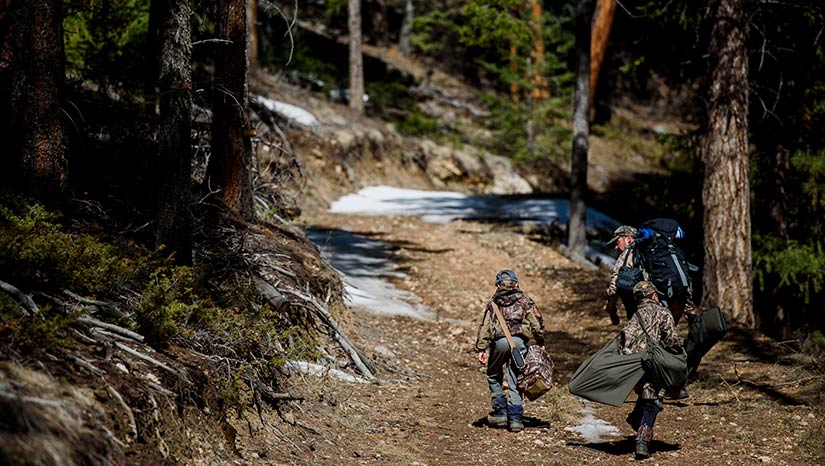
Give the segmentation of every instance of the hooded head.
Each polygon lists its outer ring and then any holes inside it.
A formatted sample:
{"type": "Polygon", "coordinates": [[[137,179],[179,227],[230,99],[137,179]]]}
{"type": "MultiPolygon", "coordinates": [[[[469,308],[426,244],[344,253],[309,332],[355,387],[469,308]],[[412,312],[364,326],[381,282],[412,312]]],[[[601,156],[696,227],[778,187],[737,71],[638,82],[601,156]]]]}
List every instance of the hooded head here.
{"type": "Polygon", "coordinates": [[[515,273],[511,270],[505,269],[497,273],[495,283],[498,288],[508,289],[517,288],[518,286],[518,279],[515,273]]]}

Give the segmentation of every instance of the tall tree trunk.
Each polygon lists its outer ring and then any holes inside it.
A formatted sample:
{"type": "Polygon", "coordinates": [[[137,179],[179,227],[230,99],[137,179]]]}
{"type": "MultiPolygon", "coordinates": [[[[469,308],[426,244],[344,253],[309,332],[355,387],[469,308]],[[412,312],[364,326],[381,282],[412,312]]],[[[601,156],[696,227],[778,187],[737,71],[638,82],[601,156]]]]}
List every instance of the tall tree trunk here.
{"type": "Polygon", "coordinates": [[[349,74],[350,78],[349,107],[359,113],[363,113],[364,109],[363,99],[364,91],[363,61],[362,52],[361,18],[360,5],[360,0],[348,0],[348,22],[350,38],[349,39],[349,74]]]}
{"type": "Polygon", "coordinates": [[[549,97],[547,82],[543,73],[544,55],[543,33],[542,10],[541,3],[537,0],[530,0],[530,3],[532,15],[531,24],[534,32],[533,45],[531,52],[532,76],[533,88],[531,91],[531,95],[534,100],[545,99],[549,97]]]}
{"type": "Polygon", "coordinates": [[[64,140],[64,130],[61,119],[60,100],[65,77],[61,0],[30,0],[14,2],[11,8],[19,8],[18,43],[16,54],[20,65],[14,74],[13,88],[16,129],[10,136],[20,139],[20,158],[17,163],[20,176],[16,181],[29,188],[37,195],[45,199],[57,199],[66,190],[68,183],[68,165],[64,140]]]}
{"type": "Polygon", "coordinates": [[[170,252],[174,252],[176,261],[181,264],[191,264],[192,248],[192,218],[190,210],[191,198],[191,116],[192,112],[191,33],[191,12],[189,0],[153,0],[164,5],[161,9],[163,16],[160,22],[160,61],[159,65],[160,113],[158,145],[159,149],[159,168],[160,178],[157,244],[165,244],[170,252]]]}
{"type": "MultiPolygon", "coordinates": [[[[600,69],[603,62],[609,35],[611,29],[616,7],[616,0],[598,0],[594,14],[591,41],[590,64],[590,92],[591,96],[595,97],[600,69]]],[[[591,108],[595,99],[591,98],[591,108]]]]}
{"type": "Polygon", "coordinates": [[[249,66],[250,70],[257,70],[259,66],[258,24],[258,0],[248,0],[247,11],[248,37],[248,48],[249,66]]]}
{"type": "Polygon", "coordinates": [[[726,310],[732,319],[753,328],[757,324],[753,310],[750,211],[748,169],[748,67],[746,43],[747,19],[744,0],[716,0],[711,2],[712,29],[709,47],[710,69],[708,97],[708,131],[703,148],[705,165],[703,193],[704,213],[704,243],[703,306],[719,306],[726,310]]]}
{"type": "Polygon", "coordinates": [[[518,51],[514,38],[510,44],[509,57],[510,61],[509,66],[513,79],[510,85],[510,91],[513,104],[518,104],[520,100],[520,90],[516,78],[518,75],[519,70],[518,61],[518,51]]]}
{"type": "Polygon", "coordinates": [[[160,30],[168,7],[165,1],[152,0],[150,3],[147,30],[144,61],[145,59],[146,74],[147,78],[144,84],[145,101],[146,101],[144,110],[147,115],[155,115],[158,110],[158,96],[157,89],[159,73],[160,41],[160,30]]]}
{"type": "Polygon", "coordinates": [[[215,71],[215,95],[213,105],[212,138],[211,145],[212,151],[207,172],[208,189],[213,190],[218,189],[218,199],[229,209],[238,213],[245,218],[254,218],[251,175],[252,153],[249,125],[247,115],[248,96],[247,71],[246,0],[217,0],[217,13],[218,37],[230,42],[221,46],[216,56],[215,71]]]}
{"type": "Polygon", "coordinates": [[[372,0],[373,5],[368,5],[368,10],[371,15],[371,19],[376,45],[383,47],[387,45],[388,41],[387,8],[385,0],[372,0]]]}
{"type": "Polygon", "coordinates": [[[410,42],[412,28],[412,24],[414,17],[414,9],[413,0],[405,0],[404,14],[399,36],[399,50],[401,55],[407,58],[411,58],[411,40],[410,42]]]}
{"type": "Polygon", "coordinates": [[[568,248],[571,254],[584,257],[587,243],[586,238],[586,213],[587,171],[589,124],[588,118],[590,93],[589,84],[590,68],[591,20],[594,0],[580,0],[576,10],[575,38],[576,42],[576,81],[574,101],[573,134],[571,172],[570,218],[568,228],[568,248]]]}

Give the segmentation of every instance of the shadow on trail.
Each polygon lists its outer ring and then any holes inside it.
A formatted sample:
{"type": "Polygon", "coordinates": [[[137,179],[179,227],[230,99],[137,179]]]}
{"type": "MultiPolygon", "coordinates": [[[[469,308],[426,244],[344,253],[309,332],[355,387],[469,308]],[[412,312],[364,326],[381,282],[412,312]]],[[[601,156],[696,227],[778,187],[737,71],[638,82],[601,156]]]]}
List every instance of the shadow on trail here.
{"type": "MultiPolygon", "coordinates": [[[[635,455],[636,436],[631,435],[620,441],[600,442],[596,443],[574,442],[565,442],[569,446],[575,446],[588,448],[616,456],[635,455]]],[[[654,456],[658,452],[665,452],[681,450],[679,443],[673,444],[653,439],[649,448],[654,456]]]]}
{"type": "MultiPolygon", "coordinates": [[[[525,429],[546,428],[552,427],[552,423],[534,417],[525,415],[522,419],[525,429]]],[[[478,419],[472,423],[472,426],[478,428],[507,429],[507,426],[493,426],[488,423],[486,416],[485,416],[478,419]]]]}

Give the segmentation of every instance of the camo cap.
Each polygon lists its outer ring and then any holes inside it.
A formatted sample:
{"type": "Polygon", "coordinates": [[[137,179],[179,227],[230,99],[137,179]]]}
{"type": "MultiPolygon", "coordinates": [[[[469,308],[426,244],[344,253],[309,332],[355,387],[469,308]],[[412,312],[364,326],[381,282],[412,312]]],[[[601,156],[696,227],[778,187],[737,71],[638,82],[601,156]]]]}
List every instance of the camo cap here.
{"type": "Polygon", "coordinates": [[[606,243],[607,246],[610,246],[617,242],[619,238],[629,235],[633,235],[637,233],[637,229],[631,226],[627,225],[624,225],[617,227],[611,240],[606,243]]]}
{"type": "Polygon", "coordinates": [[[634,296],[638,299],[651,297],[658,292],[655,286],[652,282],[642,280],[633,287],[633,292],[634,296]]]}

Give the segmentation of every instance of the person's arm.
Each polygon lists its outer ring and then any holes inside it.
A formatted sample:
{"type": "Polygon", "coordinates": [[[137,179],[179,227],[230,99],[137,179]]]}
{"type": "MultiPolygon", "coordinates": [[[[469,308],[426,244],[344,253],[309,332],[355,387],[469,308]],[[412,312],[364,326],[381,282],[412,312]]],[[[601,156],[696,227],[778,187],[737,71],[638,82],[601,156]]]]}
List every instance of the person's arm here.
{"type": "Polygon", "coordinates": [[[482,316],[482,320],[479,326],[478,330],[476,343],[477,357],[481,364],[486,364],[487,360],[487,351],[492,340],[493,331],[492,326],[492,321],[487,316],[492,314],[492,309],[489,302],[482,316]]]}

